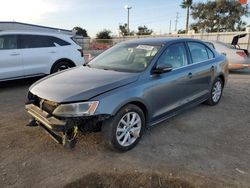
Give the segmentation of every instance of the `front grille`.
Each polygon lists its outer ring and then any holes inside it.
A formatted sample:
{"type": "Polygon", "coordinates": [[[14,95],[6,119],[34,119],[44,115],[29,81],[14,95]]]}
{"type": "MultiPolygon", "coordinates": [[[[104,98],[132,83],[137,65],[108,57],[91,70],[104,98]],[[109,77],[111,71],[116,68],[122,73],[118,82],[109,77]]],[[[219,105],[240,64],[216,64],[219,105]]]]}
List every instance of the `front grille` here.
{"type": "Polygon", "coordinates": [[[31,93],[29,93],[28,96],[28,103],[31,103],[35,105],[41,109],[45,111],[50,114],[52,114],[52,113],[59,104],[55,102],[43,99],[38,97],[39,96],[34,95],[31,93]]]}
{"type": "Polygon", "coordinates": [[[49,114],[53,114],[52,113],[54,110],[58,105],[58,103],[47,100],[42,99],[36,96],[35,97],[33,101],[33,104],[40,108],[41,109],[49,113],[49,114]]]}

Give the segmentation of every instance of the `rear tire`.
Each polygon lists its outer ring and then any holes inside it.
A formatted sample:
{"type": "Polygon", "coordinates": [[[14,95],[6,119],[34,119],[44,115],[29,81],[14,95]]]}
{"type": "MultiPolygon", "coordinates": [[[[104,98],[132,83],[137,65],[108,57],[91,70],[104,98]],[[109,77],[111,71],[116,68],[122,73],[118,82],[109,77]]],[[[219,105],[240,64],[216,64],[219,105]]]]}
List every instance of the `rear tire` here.
{"type": "Polygon", "coordinates": [[[205,103],[211,106],[217,105],[219,102],[221,98],[223,91],[223,80],[222,82],[221,78],[217,77],[213,83],[213,84],[210,90],[209,97],[205,103]]]}
{"type": "Polygon", "coordinates": [[[145,117],[143,111],[137,106],[132,104],[128,104],[119,110],[116,115],[107,120],[103,122],[102,129],[102,133],[107,143],[110,147],[110,148],[115,150],[117,151],[124,152],[129,150],[135,147],[139,141],[141,137],[145,127],[145,117]]]}
{"type": "Polygon", "coordinates": [[[59,72],[60,71],[73,67],[72,63],[65,61],[61,61],[57,63],[52,67],[51,73],[59,72]]]}

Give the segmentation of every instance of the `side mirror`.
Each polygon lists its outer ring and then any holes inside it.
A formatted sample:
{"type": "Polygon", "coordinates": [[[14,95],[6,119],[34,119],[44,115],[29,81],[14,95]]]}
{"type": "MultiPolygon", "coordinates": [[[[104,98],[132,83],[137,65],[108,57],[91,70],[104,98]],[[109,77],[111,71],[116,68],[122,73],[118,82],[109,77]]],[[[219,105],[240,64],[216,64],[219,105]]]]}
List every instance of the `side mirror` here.
{"type": "Polygon", "coordinates": [[[160,74],[172,71],[173,68],[172,65],[168,64],[160,64],[158,65],[157,65],[153,71],[154,74],[160,74]]]}

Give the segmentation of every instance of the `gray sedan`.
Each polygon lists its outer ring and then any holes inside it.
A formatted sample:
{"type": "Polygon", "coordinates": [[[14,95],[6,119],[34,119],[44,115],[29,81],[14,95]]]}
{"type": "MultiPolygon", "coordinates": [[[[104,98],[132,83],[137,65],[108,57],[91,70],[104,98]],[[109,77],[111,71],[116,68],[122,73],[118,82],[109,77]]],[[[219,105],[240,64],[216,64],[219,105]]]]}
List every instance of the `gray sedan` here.
{"type": "Polygon", "coordinates": [[[134,147],[139,141],[145,129],[169,118],[189,108],[204,102],[210,105],[215,105],[220,101],[224,87],[227,81],[228,73],[228,64],[226,58],[218,53],[208,45],[199,40],[174,38],[159,38],[157,39],[142,39],[121,43],[109,49],[91,61],[88,65],[74,68],[51,75],[40,80],[31,86],[28,94],[28,98],[25,108],[32,118],[28,126],[41,126],[59,143],[63,144],[66,148],[72,148],[76,143],[76,137],[78,130],[85,131],[102,131],[106,142],[114,149],[121,151],[126,151],[134,147]]]}

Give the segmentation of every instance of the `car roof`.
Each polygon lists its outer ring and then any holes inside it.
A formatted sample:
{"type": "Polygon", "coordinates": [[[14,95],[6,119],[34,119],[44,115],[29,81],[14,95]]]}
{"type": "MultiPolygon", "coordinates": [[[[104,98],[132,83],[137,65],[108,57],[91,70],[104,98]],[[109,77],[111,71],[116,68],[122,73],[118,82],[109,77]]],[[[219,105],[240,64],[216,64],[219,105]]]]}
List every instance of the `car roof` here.
{"type": "Polygon", "coordinates": [[[157,45],[164,45],[170,42],[181,41],[179,42],[186,41],[190,41],[203,42],[203,41],[196,39],[189,38],[173,37],[160,37],[158,38],[145,38],[130,40],[123,42],[125,43],[134,44],[132,43],[136,44],[140,44],[157,45]]]}
{"type": "Polygon", "coordinates": [[[42,35],[55,36],[59,36],[63,37],[67,36],[69,37],[73,35],[69,35],[58,32],[46,32],[30,31],[20,31],[22,30],[16,31],[10,30],[6,30],[4,31],[0,31],[0,35],[15,34],[22,34],[37,35],[42,35]]]}

